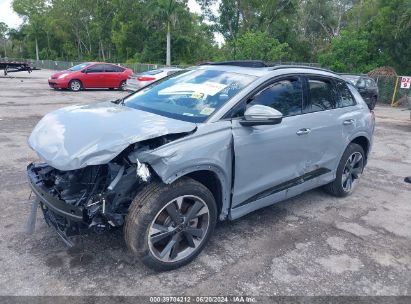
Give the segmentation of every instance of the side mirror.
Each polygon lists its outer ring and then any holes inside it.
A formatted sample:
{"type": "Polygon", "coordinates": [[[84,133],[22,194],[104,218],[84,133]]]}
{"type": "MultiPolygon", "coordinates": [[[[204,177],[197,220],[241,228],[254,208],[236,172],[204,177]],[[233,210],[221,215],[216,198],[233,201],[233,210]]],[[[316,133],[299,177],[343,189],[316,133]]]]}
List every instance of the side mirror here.
{"type": "Polygon", "coordinates": [[[87,69],[83,69],[82,71],[81,69],[81,73],[87,73],[87,69]]]}
{"type": "Polygon", "coordinates": [[[240,121],[241,125],[246,126],[269,125],[273,125],[281,123],[283,116],[281,112],[270,107],[262,105],[253,105],[246,110],[244,114],[244,120],[240,121]]]}

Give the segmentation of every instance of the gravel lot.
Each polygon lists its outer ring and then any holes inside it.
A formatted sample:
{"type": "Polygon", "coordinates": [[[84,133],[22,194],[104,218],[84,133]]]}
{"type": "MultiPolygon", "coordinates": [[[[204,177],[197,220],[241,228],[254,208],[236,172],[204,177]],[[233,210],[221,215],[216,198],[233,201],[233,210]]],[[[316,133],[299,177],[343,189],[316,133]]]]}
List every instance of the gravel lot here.
{"type": "Polygon", "coordinates": [[[205,251],[189,266],[168,273],[155,273],[137,261],[127,252],[120,229],[103,236],[91,235],[86,237],[84,250],[68,250],[52,229],[47,227],[39,213],[35,236],[26,236],[23,227],[30,209],[29,198],[30,191],[25,176],[25,166],[38,158],[25,143],[31,130],[43,115],[52,110],[71,104],[115,99],[124,96],[125,92],[102,90],[81,92],[55,91],[48,87],[47,78],[51,72],[43,70],[31,74],[23,73],[10,74],[11,77],[0,77],[0,206],[1,210],[0,239],[0,295],[258,295],[411,295],[411,184],[404,183],[404,177],[411,174],[411,124],[408,111],[380,106],[376,108],[377,126],[374,145],[367,168],[355,193],[347,199],[335,199],[319,189],[253,213],[237,221],[221,223],[205,251]]]}

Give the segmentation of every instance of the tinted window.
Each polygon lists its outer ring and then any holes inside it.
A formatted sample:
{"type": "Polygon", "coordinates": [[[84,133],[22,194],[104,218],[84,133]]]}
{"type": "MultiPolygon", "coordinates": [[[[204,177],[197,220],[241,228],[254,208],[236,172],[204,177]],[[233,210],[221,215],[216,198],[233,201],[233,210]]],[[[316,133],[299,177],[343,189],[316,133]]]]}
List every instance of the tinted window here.
{"type": "Polygon", "coordinates": [[[294,115],[301,114],[302,110],[302,85],[301,81],[297,78],[291,78],[278,81],[272,84],[267,88],[262,91],[256,95],[254,97],[250,104],[251,105],[263,105],[271,107],[281,112],[285,116],[289,116],[294,115]]]}
{"type": "Polygon", "coordinates": [[[111,65],[107,64],[106,66],[105,64],[105,71],[108,72],[123,72],[124,70],[123,68],[115,65],[111,65]]]}
{"type": "Polygon", "coordinates": [[[374,81],[375,80],[369,79],[367,79],[366,82],[367,83],[367,87],[372,88],[374,88],[376,85],[374,81]]]}
{"type": "Polygon", "coordinates": [[[308,79],[309,95],[310,101],[305,110],[305,112],[315,112],[319,111],[328,110],[335,108],[335,94],[334,85],[332,81],[327,79],[308,79]]]}
{"type": "Polygon", "coordinates": [[[84,63],[77,65],[70,68],[68,69],[71,71],[78,71],[88,66],[89,65],[91,64],[89,63],[84,63]]]}
{"type": "Polygon", "coordinates": [[[92,66],[88,68],[87,67],[87,72],[90,73],[97,73],[104,72],[105,65],[103,64],[97,64],[92,66]]]}
{"type": "Polygon", "coordinates": [[[364,78],[360,78],[356,85],[358,88],[365,88],[366,84],[365,86],[365,82],[364,78]]]}
{"type": "Polygon", "coordinates": [[[346,84],[343,82],[338,82],[337,85],[337,89],[339,94],[339,98],[337,104],[338,107],[343,107],[352,106],[356,104],[355,100],[346,84]]]}

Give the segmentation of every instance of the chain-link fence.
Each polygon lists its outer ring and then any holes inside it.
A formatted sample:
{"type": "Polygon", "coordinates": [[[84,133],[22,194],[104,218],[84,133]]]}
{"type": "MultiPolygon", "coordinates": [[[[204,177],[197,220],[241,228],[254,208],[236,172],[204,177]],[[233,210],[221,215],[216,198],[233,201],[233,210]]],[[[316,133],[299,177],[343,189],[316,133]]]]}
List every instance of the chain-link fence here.
{"type": "Polygon", "coordinates": [[[401,76],[378,76],[374,79],[377,83],[379,90],[379,102],[387,104],[390,104],[394,106],[402,104],[406,104],[408,99],[411,99],[411,89],[401,88],[400,84],[401,80],[401,76]]]}
{"type": "MultiPolygon", "coordinates": [[[[0,60],[4,61],[27,62],[34,68],[46,69],[53,70],[64,70],[70,68],[75,65],[82,63],[77,61],[64,61],[42,60],[27,59],[17,58],[2,58],[0,60]]],[[[138,63],[113,63],[115,64],[119,64],[124,67],[132,69],[134,73],[139,73],[144,72],[148,70],[156,69],[165,67],[165,65],[154,64],[138,63]]]]}

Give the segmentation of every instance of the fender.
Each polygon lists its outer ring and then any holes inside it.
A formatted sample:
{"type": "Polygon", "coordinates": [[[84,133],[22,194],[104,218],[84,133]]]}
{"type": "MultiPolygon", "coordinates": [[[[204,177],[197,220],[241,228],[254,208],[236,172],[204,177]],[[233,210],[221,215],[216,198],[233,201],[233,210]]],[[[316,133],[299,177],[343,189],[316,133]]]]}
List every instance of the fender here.
{"type": "Polygon", "coordinates": [[[205,170],[215,173],[221,185],[222,196],[220,220],[224,220],[227,217],[231,202],[232,167],[233,157],[231,123],[229,122],[207,124],[207,128],[200,128],[193,134],[188,137],[170,143],[152,150],[139,152],[137,156],[139,162],[148,164],[160,178],[165,183],[169,185],[181,177],[193,172],[205,170]]]}

